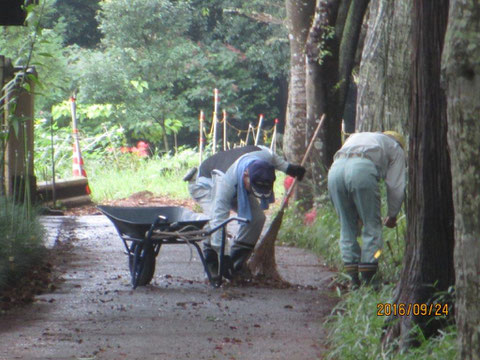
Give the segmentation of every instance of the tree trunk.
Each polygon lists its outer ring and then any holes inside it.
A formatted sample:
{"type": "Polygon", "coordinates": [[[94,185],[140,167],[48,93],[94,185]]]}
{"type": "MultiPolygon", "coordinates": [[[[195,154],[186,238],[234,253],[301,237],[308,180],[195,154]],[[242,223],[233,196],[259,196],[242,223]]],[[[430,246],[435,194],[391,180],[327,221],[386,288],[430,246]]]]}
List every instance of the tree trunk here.
{"type": "Polygon", "coordinates": [[[330,167],[335,153],[341,146],[341,122],[344,111],[347,91],[351,78],[351,74],[355,61],[355,54],[357,50],[361,28],[369,0],[344,1],[336,0],[328,0],[322,1],[318,0],[313,23],[310,29],[307,44],[307,115],[309,126],[312,132],[322,114],[326,113],[326,123],[320,134],[321,146],[317,151],[325,169],[330,167]]]}
{"type": "Polygon", "coordinates": [[[296,0],[286,0],[288,34],[290,43],[290,73],[289,94],[283,148],[285,155],[290,162],[299,163],[306,148],[306,93],[305,84],[306,80],[305,65],[305,45],[310,25],[314,11],[314,5],[312,1],[296,0]]]}
{"type": "MultiPolygon", "coordinates": [[[[444,92],[440,86],[440,62],[448,14],[448,0],[418,0],[414,2],[413,23],[413,72],[411,121],[409,125],[411,139],[409,153],[409,176],[407,210],[408,232],[402,273],[394,295],[393,304],[429,304],[439,301],[437,297],[439,292],[448,290],[454,283],[453,252],[454,241],[453,232],[453,208],[450,163],[447,144],[446,100],[444,92]]],[[[383,340],[387,343],[398,337],[402,348],[414,345],[415,338],[411,331],[417,324],[427,338],[434,333],[444,324],[433,315],[413,316],[412,312],[409,316],[400,316],[392,323],[390,318],[383,340]]]]}
{"type": "Polygon", "coordinates": [[[356,123],[356,131],[374,131],[395,130],[407,135],[407,127],[409,116],[411,95],[411,22],[412,0],[397,1],[391,0],[372,0],[369,9],[368,31],[363,51],[359,74],[356,123]]]}
{"type": "MultiPolygon", "coordinates": [[[[300,163],[302,156],[305,151],[308,140],[307,113],[306,75],[305,60],[305,46],[315,9],[315,1],[293,0],[287,0],[287,24],[289,33],[290,47],[290,77],[288,106],[283,147],[284,153],[289,161],[295,163],[300,163]]],[[[304,186],[298,186],[294,194],[294,199],[303,199],[310,198],[313,196],[304,196],[310,191],[304,186]]]]}
{"type": "Polygon", "coordinates": [[[443,60],[448,102],[448,137],[452,163],[452,173],[455,216],[455,227],[456,319],[460,349],[459,359],[480,359],[480,340],[479,336],[480,310],[477,303],[480,296],[480,249],[478,238],[480,231],[480,168],[479,164],[480,152],[480,104],[479,100],[480,88],[480,47],[479,43],[480,31],[480,4],[473,0],[451,0],[448,30],[446,36],[443,60]]]}
{"type": "MultiPolygon", "coordinates": [[[[287,18],[287,24],[289,35],[291,56],[289,94],[283,146],[284,153],[289,161],[295,163],[300,163],[307,146],[306,133],[306,99],[305,76],[305,45],[309,28],[314,11],[314,5],[312,1],[296,0],[286,0],[287,18]]],[[[281,280],[276,268],[275,251],[275,246],[276,234],[266,242],[264,238],[259,241],[249,262],[248,265],[254,275],[258,277],[267,278],[275,280],[281,280]]],[[[282,218],[277,216],[276,218],[279,222],[278,227],[280,227],[282,218]]]]}
{"type": "Polygon", "coordinates": [[[318,181],[325,178],[335,153],[341,146],[341,123],[346,101],[347,90],[351,79],[351,74],[359,41],[360,31],[369,0],[352,1],[348,0],[317,0],[314,19],[310,28],[306,46],[306,71],[307,125],[305,141],[307,141],[318,123],[321,116],[326,113],[326,120],[311,158],[318,161],[312,162],[307,175],[308,180],[299,185],[299,192],[312,204],[315,193],[311,189],[305,189],[309,184],[313,184],[317,190],[317,194],[322,192],[318,181]]]}
{"type": "MultiPolygon", "coordinates": [[[[341,131],[336,112],[338,107],[338,93],[333,90],[338,81],[338,61],[339,41],[334,30],[338,18],[345,22],[346,16],[341,16],[348,12],[348,3],[339,11],[341,0],[329,0],[325,1],[317,0],[314,19],[309,31],[306,47],[306,79],[307,123],[306,142],[308,134],[312,134],[319,120],[324,113],[326,114],[326,121],[320,133],[319,139],[316,143],[311,159],[317,159],[310,168],[306,178],[312,184],[317,184],[321,178],[326,179],[326,174],[331,163],[330,154],[334,148],[338,149],[341,145],[340,135],[341,131]],[[328,138],[326,134],[332,134],[328,138]]],[[[310,191],[309,202],[304,208],[309,208],[313,202],[312,192],[310,191]]],[[[299,184],[298,192],[306,193],[305,185],[299,184]]],[[[341,33],[344,24],[337,24],[341,33]]]]}

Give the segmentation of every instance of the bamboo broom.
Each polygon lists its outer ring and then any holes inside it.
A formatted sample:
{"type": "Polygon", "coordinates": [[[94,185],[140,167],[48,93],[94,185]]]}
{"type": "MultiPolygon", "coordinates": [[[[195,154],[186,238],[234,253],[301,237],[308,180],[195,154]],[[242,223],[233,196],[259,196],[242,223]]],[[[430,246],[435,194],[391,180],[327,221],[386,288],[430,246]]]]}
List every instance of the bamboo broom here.
{"type": "MultiPolygon", "coordinates": [[[[284,196],[280,209],[271,223],[268,229],[262,238],[258,243],[252,256],[248,262],[248,266],[253,276],[262,277],[276,281],[282,281],[282,280],[277,270],[275,258],[275,249],[274,245],[280,228],[282,223],[284,212],[297,181],[296,177],[284,196]]],[[[301,166],[304,166],[313,146],[313,144],[323,124],[325,118],[325,114],[323,114],[317,127],[312,137],[301,162],[301,166]]]]}

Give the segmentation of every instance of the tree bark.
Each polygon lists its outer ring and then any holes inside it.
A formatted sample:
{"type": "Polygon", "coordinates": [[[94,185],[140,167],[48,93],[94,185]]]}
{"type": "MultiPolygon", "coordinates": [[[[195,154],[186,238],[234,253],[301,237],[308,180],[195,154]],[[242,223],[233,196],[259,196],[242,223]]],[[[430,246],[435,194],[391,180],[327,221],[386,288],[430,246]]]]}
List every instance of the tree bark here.
{"type": "Polygon", "coordinates": [[[391,0],[371,0],[369,10],[368,29],[362,56],[359,74],[358,92],[356,118],[356,131],[374,131],[395,130],[407,135],[411,95],[411,24],[412,0],[397,1],[391,0]]]}
{"type": "Polygon", "coordinates": [[[448,28],[443,55],[443,64],[448,102],[448,139],[452,162],[453,195],[455,212],[455,242],[456,300],[456,318],[459,346],[459,359],[480,359],[480,339],[479,335],[480,317],[480,309],[477,302],[480,297],[480,248],[478,238],[480,231],[480,168],[479,164],[480,152],[480,104],[479,99],[480,85],[480,4],[476,0],[451,0],[448,28]]]}
{"type": "Polygon", "coordinates": [[[364,16],[368,6],[369,0],[344,1],[336,0],[318,0],[313,23],[310,29],[307,44],[307,116],[309,127],[312,132],[322,114],[326,113],[326,123],[320,134],[321,144],[320,149],[316,149],[325,169],[330,167],[335,153],[341,146],[341,123],[344,110],[347,91],[351,78],[351,74],[354,63],[364,16]]]}
{"type": "MultiPolygon", "coordinates": [[[[414,2],[413,23],[413,72],[411,120],[409,126],[411,139],[408,158],[409,164],[409,176],[407,210],[407,219],[408,225],[406,247],[401,276],[394,295],[393,304],[430,304],[436,302],[439,293],[447,291],[454,283],[453,252],[454,241],[453,232],[453,207],[450,162],[447,144],[446,96],[440,85],[440,63],[448,14],[448,0],[440,0],[433,2],[429,0],[418,0],[414,2]]],[[[399,316],[394,323],[389,321],[383,340],[386,344],[395,338],[399,338],[401,347],[405,348],[416,344],[412,330],[416,324],[427,338],[432,335],[445,323],[430,315],[418,316],[399,316]]]]}
{"type": "MultiPolygon", "coordinates": [[[[322,114],[326,113],[326,121],[312,154],[312,159],[318,159],[309,169],[307,176],[311,183],[316,184],[321,178],[325,179],[330,163],[329,156],[333,149],[338,149],[341,145],[341,128],[338,122],[337,115],[338,101],[337,92],[333,90],[338,81],[339,75],[338,63],[339,57],[339,40],[336,33],[336,25],[341,33],[345,23],[339,24],[336,20],[345,21],[344,13],[348,11],[349,0],[339,13],[341,0],[317,0],[314,19],[309,31],[306,47],[306,70],[307,129],[305,141],[307,141],[308,134],[312,134],[322,114]]],[[[300,184],[298,191],[302,192],[305,187],[300,184]]],[[[313,203],[313,196],[309,196],[310,200],[313,203]]]]}
{"type": "Polygon", "coordinates": [[[287,117],[285,129],[283,149],[286,156],[289,161],[299,163],[301,160],[302,154],[306,147],[305,142],[306,111],[305,64],[305,45],[310,25],[314,11],[314,7],[312,1],[298,0],[286,0],[287,18],[287,25],[290,44],[290,71],[289,94],[287,109],[287,117]]]}
{"type": "MultiPolygon", "coordinates": [[[[306,148],[307,138],[307,106],[305,56],[305,45],[315,9],[315,2],[310,0],[286,0],[287,18],[287,23],[290,45],[290,76],[286,124],[285,127],[283,149],[286,156],[289,161],[295,163],[300,163],[303,154],[306,148]]],[[[297,187],[297,191],[294,194],[294,199],[299,198],[304,198],[305,193],[309,191],[303,187],[297,187]]]]}
{"type": "Polygon", "coordinates": [[[311,158],[318,160],[310,162],[309,171],[305,182],[299,184],[298,192],[306,199],[306,209],[313,203],[315,192],[306,186],[312,183],[317,194],[322,193],[321,179],[325,180],[328,169],[332,163],[334,154],[341,146],[341,123],[345,107],[347,90],[351,79],[351,74],[359,41],[360,31],[369,0],[317,0],[314,19],[310,28],[306,45],[306,76],[307,122],[306,135],[304,141],[308,140],[322,115],[326,113],[326,121],[315,147],[311,158]]]}

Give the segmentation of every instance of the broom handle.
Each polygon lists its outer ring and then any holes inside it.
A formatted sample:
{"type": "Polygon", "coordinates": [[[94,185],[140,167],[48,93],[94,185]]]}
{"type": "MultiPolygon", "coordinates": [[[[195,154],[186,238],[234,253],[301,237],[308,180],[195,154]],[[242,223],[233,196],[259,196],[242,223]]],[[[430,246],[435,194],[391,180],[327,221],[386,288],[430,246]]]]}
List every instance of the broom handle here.
{"type": "MultiPolygon", "coordinates": [[[[304,155],[300,165],[304,166],[313,146],[315,140],[323,124],[325,118],[325,114],[323,114],[317,127],[312,137],[304,155]]],[[[294,179],[286,194],[284,198],[281,206],[280,211],[284,210],[288,202],[288,200],[293,192],[293,190],[297,182],[297,178],[294,178],[294,179]]]]}

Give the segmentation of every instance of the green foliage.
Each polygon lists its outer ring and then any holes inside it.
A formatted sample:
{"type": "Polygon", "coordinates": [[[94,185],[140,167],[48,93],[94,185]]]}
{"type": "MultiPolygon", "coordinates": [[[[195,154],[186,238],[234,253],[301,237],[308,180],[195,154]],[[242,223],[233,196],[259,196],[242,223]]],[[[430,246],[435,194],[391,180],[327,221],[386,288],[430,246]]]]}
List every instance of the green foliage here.
{"type": "Polygon", "coordinates": [[[99,203],[109,200],[127,197],[134,193],[142,191],[149,191],[156,195],[161,195],[179,199],[189,199],[189,195],[186,182],[181,181],[187,170],[198,164],[198,154],[190,149],[180,149],[176,156],[168,154],[161,156],[155,155],[151,158],[140,158],[133,154],[112,154],[108,157],[86,162],[86,169],[92,194],[93,200],[99,203]]]}
{"type": "Polygon", "coordinates": [[[64,97],[65,89],[71,81],[68,66],[67,56],[68,50],[63,48],[63,39],[61,35],[65,29],[64,23],[56,23],[50,28],[45,28],[44,24],[51,15],[53,0],[44,0],[41,6],[33,6],[29,14],[30,20],[27,26],[0,27],[0,43],[1,55],[11,59],[14,66],[21,67],[27,66],[36,68],[39,81],[35,81],[35,108],[38,113],[47,111],[51,105],[64,97]]]}
{"type": "MultiPolygon", "coordinates": [[[[329,318],[327,323],[330,330],[328,359],[400,359],[404,360],[425,359],[455,359],[457,352],[456,331],[454,327],[445,329],[437,336],[430,339],[423,338],[420,332],[415,333],[421,346],[411,349],[405,353],[399,353],[394,350],[395,344],[390,348],[382,349],[380,341],[383,327],[387,318],[377,315],[377,304],[391,303],[394,287],[400,275],[405,245],[404,240],[406,229],[406,217],[402,212],[397,219],[397,228],[393,229],[384,228],[383,234],[384,246],[379,263],[379,272],[383,284],[378,292],[374,291],[371,287],[362,287],[358,290],[347,292],[341,291],[342,286],[337,286],[337,293],[342,299],[329,318]]],[[[317,215],[316,220],[311,226],[304,226],[304,215],[294,206],[288,209],[283,220],[279,238],[283,243],[311,249],[325,260],[329,267],[338,269],[337,283],[341,284],[347,280],[342,274],[343,263],[340,256],[339,243],[339,232],[340,226],[333,206],[328,202],[317,206],[317,215]]],[[[382,200],[383,214],[386,210],[385,197],[383,193],[382,200]]]]}
{"type": "Polygon", "coordinates": [[[0,235],[0,270],[0,290],[13,285],[35,265],[40,263],[45,254],[45,249],[42,244],[43,234],[43,229],[34,216],[30,217],[25,206],[18,205],[0,196],[0,235]]]}
{"type": "Polygon", "coordinates": [[[288,51],[287,42],[270,40],[265,42],[269,37],[286,39],[286,31],[279,24],[272,27],[238,15],[224,15],[222,11],[227,6],[234,6],[231,2],[213,2],[209,4],[197,1],[179,2],[160,0],[138,1],[140,0],[103,2],[98,19],[103,36],[101,49],[94,51],[82,51],[73,63],[78,75],[79,102],[87,104],[110,103],[116,107],[112,120],[126,129],[127,138],[144,138],[154,143],[164,141],[164,134],[179,131],[179,143],[188,143],[188,139],[196,138],[199,110],[212,108],[213,88],[219,88],[221,96],[221,106],[228,112],[230,121],[245,129],[248,119],[255,119],[259,113],[268,111],[269,120],[279,116],[280,110],[275,103],[279,97],[278,80],[286,78],[288,51]],[[169,127],[167,119],[173,119],[182,124],[182,129],[169,127]],[[248,34],[248,39],[238,34],[248,34]]]}
{"type": "MultiPolygon", "coordinates": [[[[278,24],[285,16],[284,3],[278,0],[266,4],[261,1],[172,1],[168,0],[128,1],[68,0],[62,1],[46,0],[29,15],[29,26],[2,28],[0,32],[0,46],[3,55],[13,59],[15,65],[25,65],[32,54],[30,65],[34,65],[39,75],[35,85],[35,109],[37,118],[49,118],[53,107],[62,106],[76,89],[79,103],[87,107],[110,104],[112,108],[109,118],[96,123],[100,126],[89,126],[88,121],[84,130],[89,137],[98,136],[103,132],[101,124],[106,123],[123,128],[128,142],[145,139],[157,146],[174,133],[178,135],[178,144],[190,144],[197,141],[199,111],[204,109],[208,124],[213,106],[213,88],[220,90],[220,108],[227,111],[229,120],[235,127],[245,129],[249,121],[255,121],[260,113],[266,114],[265,126],[269,127],[274,118],[281,117],[288,69],[288,44],[285,27],[278,24]],[[263,22],[249,15],[265,13],[277,19],[274,23],[263,22]]],[[[69,115],[57,120],[59,128],[67,125],[69,115]]]]}
{"type": "Polygon", "coordinates": [[[437,336],[427,340],[418,333],[416,335],[420,343],[419,347],[410,349],[402,353],[396,351],[397,343],[388,348],[382,348],[381,341],[382,330],[387,319],[386,317],[377,315],[378,304],[391,303],[394,285],[383,286],[378,293],[369,287],[363,287],[353,292],[342,294],[342,300],[333,311],[327,323],[329,330],[329,351],[327,359],[353,359],[357,360],[384,359],[409,360],[422,359],[455,359],[457,355],[456,329],[451,327],[441,331],[437,336]]]}
{"type": "MultiPolygon", "coordinates": [[[[34,164],[36,176],[38,181],[48,181],[52,179],[52,165],[54,165],[56,175],[56,179],[63,179],[70,178],[72,173],[72,148],[73,140],[71,127],[61,127],[61,109],[57,109],[58,112],[54,111],[59,120],[38,119],[35,123],[35,149],[34,164]]],[[[88,163],[102,160],[108,161],[115,158],[125,140],[124,135],[124,130],[117,125],[113,125],[106,123],[92,124],[90,126],[95,127],[97,135],[91,136],[85,136],[83,131],[79,133],[81,153],[85,163],[88,163]]],[[[86,113],[90,110],[86,109],[86,113]]]]}
{"type": "Polygon", "coordinates": [[[316,253],[323,256],[329,266],[340,269],[342,265],[338,243],[340,226],[334,208],[328,203],[319,206],[316,210],[317,214],[316,220],[311,226],[305,226],[303,213],[295,206],[289,207],[286,211],[279,234],[279,240],[283,243],[288,245],[297,246],[313,250],[316,253]]]}
{"type": "Polygon", "coordinates": [[[98,28],[98,24],[95,17],[100,8],[100,0],[63,0],[59,1],[55,1],[52,7],[52,14],[46,24],[47,27],[51,27],[58,23],[64,24],[64,30],[62,33],[65,45],[76,45],[87,48],[92,48],[100,43],[101,34],[98,28]]]}
{"type": "Polygon", "coordinates": [[[143,1],[137,0],[133,2],[127,1],[103,2],[99,20],[100,28],[104,35],[102,42],[104,51],[90,52],[84,50],[74,65],[79,77],[79,103],[91,104],[106,103],[115,105],[115,111],[111,120],[125,128],[129,137],[146,139],[154,143],[161,142],[164,134],[177,131],[180,124],[170,127],[166,119],[183,119],[186,108],[185,98],[180,95],[193,77],[192,71],[199,70],[191,60],[196,46],[182,36],[185,30],[190,8],[184,4],[155,0],[143,1]]]}
{"type": "Polygon", "coordinates": [[[366,360],[382,358],[382,350],[380,346],[380,339],[385,318],[377,315],[377,304],[388,302],[392,290],[392,286],[382,288],[380,292],[376,293],[370,288],[366,287],[362,287],[357,291],[343,296],[343,301],[339,303],[333,311],[327,324],[330,331],[329,337],[330,349],[328,359],[364,359],[366,360]]]}

